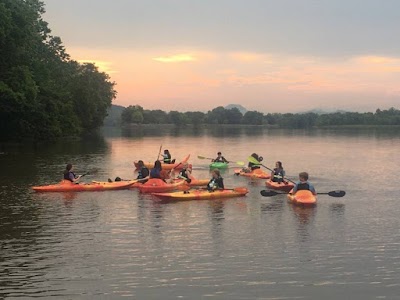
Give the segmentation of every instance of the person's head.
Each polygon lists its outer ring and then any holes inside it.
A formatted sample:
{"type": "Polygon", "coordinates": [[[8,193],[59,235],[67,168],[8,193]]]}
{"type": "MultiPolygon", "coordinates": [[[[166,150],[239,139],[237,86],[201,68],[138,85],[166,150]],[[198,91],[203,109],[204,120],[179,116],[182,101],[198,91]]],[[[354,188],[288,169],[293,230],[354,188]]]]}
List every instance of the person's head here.
{"type": "Polygon", "coordinates": [[[154,168],[157,169],[162,170],[161,162],[158,160],[156,160],[154,164],[154,168]]]}
{"type": "Polygon", "coordinates": [[[258,154],[254,153],[252,153],[251,156],[252,157],[256,159],[257,160],[259,160],[259,158],[258,154]]]}
{"type": "Polygon", "coordinates": [[[165,149],[164,152],[164,154],[169,154],[169,150],[165,149]]]}
{"type": "Polygon", "coordinates": [[[144,165],[144,162],[141,160],[138,161],[138,165],[141,169],[144,165]]]}
{"type": "Polygon", "coordinates": [[[217,153],[218,157],[222,156],[222,154],[223,153],[219,152],[217,153]]]}
{"type": "Polygon", "coordinates": [[[212,172],[212,177],[215,178],[216,178],[220,177],[220,170],[218,169],[214,169],[212,172]]]}
{"type": "Polygon", "coordinates": [[[275,166],[276,168],[283,169],[282,164],[282,162],[278,161],[277,161],[275,166]]]}
{"type": "Polygon", "coordinates": [[[68,172],[72,170],[73,169],[73,165],[70,163],[69,162],[66,166],[66,171],[68,171],[68,172]]]}
{"type": "Polygon", "coordinates": [[[302,181],[308,181],[309,176],[307,172],[302,172],[300,173],[299,174],[299,180],[302,181]]]}

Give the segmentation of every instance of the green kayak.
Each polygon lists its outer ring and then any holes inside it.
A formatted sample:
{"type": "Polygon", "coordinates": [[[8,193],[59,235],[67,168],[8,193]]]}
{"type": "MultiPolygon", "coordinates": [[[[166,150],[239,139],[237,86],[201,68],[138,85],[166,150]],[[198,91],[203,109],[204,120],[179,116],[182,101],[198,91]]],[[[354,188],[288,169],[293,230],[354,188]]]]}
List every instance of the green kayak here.
{"type": "Polygon", "coordinates": [[[210,168],[226,168],[228,167],[228,163],[220,162],[214,162],[210,164],[210,168]]]}

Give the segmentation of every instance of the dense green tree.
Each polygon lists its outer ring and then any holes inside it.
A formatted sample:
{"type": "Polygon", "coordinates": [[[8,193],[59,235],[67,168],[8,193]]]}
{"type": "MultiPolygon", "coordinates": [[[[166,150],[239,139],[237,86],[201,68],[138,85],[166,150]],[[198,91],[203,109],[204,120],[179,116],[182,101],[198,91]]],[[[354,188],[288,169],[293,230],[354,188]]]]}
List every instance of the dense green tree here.
{"type": "Polygon", "coordinates": [[[262,125],[263,123],[264,116],[262,113],[255,111],[248,111],[244,114],[242,122],[243,124],[258,125],[262,125]]]}
{"type": "Polygon", "coordinates": [[[0,138],[5,140],[28,137],[35,139],[47,139],[78,134],[83,131],[91,130],[101,126],[107,110],[116,94],[114,86],[107,74],[101,72],[92,64],[80,64],[70,59],[59,37],[52,36],[47,23],[41,18],[45,11],[43,2],[38,0],[0,0],[0,138]]]}

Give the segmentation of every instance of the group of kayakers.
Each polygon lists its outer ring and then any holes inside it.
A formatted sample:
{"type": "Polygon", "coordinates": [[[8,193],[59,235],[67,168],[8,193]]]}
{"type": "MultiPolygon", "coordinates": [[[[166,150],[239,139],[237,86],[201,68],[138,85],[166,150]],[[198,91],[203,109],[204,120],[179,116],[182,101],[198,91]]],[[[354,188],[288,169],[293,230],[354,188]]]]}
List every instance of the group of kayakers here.
{"type": "MultiPolygon", "coordinates": [[[[166,181],[175,178],[186,180],[189,184],[191,181],[191,174],[192,170],[187,162],[182,162],[179,174],[175,177],[175,169],[168,171],[162,169],[162,165],[160,160],[155,160],[154,167],[149,170],[144,164],[143,160],[138,160],[137,167],[138,174],[137,179],[144,183],[149,179],[156,178],[166,181]]],[[[299,175],[299,181],[294,186],[292,192],[293,194],[300,190],[310,190],[313,194],[317,194],[314,187],[308,180],[309,176],[307,172],[301,172],[299,175]]],[[[212,191],[219,189],[224,189],[224,183],[219,169],[213,169],[211,172],[211,178],[206,188],[210,191],[212,191]]],[[[271,173],[271,181],[285,184],[289,184],[285,179],[285,171],[281,161],[277,161],[274,168],[271,173]]],[[[252,153],[250,157],[251,159],[246,167],[242,171],[246,173],[252,172],[262,166],[263,157],[258,155],[257,153],[252,153]]],[[[64,172],[64,180],[68,180],[72,182],[76,182],[80,179],[82,175],[78,176],[74,174],[72,164],[68,163],[64,172]]],[[[164,164],[171,164],[175,163],[175,159],[172,159],[169,150],[164,150],[164,153],[160,155],[164,164]]],[[[211,161],[215,162],[230,163],[224,156],[223,157],[221,152],[218,152],[216,158],[211,161]]]]}

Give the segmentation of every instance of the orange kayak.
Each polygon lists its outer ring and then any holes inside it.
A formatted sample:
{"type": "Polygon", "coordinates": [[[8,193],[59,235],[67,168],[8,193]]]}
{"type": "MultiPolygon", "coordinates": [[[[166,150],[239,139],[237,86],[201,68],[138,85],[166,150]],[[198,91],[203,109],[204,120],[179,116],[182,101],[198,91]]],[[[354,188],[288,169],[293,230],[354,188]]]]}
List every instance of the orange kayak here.
{"type": "Polygon", "coordinates": [[[174,178],[174,182],[184,181],[187,185],[192,186],[206,186],[209,182],[211,180],[207,179],[195,179],[195,178],[190,176],[191,181],[190,183],[186,182],[187,181],[179,178],[175,179],[174,178]]]}
{"type": "MultiPolygon", "coordinates": [[[[189,154],[180,162],[172,164],[166,164],[162,162],[161,163],[162,169],[165,170],[169,170],[174,169],[179,170],[183,168],[184,164],[185,163],[189,160],[190,156],[190,154],[189,154]]],[[[144,162],[145,167],[149,168],[150,169],[154,167],[154,162],[144,162]]],[[[138,162],[139,161],[134,161],[134,166],[135,164],[136,169],[139,169],[138,162]]],[[[190,163],[189,165],[190,169],[192,166],[190,163]]]]}
{"type": "Polygon", "coordinates": [[[311,191],[307,190],[299,190],[293,195],[289,193],[287,196],[289,201],[295,204],[304,205],[316,205],[317,201],[317,197],[311,191]]]}
{"type": "Polygon", "coordinates": [[[170,192],[176,190],[178,186],[184,185],[186,181],[181,181],[173,183],[167,183],[160,179],[156,178],[151,178],[145,183],[138,186],[139,190],[143,193],[157,193],[170,192]]]}
{"type": "Polygon", "coordinates": [[[196,190],[192,190],[185,192],[180,191],[171,193],[154,193],[153,195],[165,200],[173,200],[177,201],[186,200],[201,200],[216,199],[229,198],[245,196],[248,192],[248,188],[236,188],[234,189],[216,190],[212,192],[207,191],[209,190],[202,189],[196,190]]]}
{"type": "Polygon", "coordinates": [[[261,169],[256,169],[250,172],[246,172],[242,170],[244,169],[235,169],[234,172],[237,175],[244,176],[257,179],[268,179],[272,176],[268,173],[267,173],[261,169]]]}
{"type": "Polygon", "coordinates": [[[286,181],[280,183],[272,181],[273,180],[268,180],[265,182],[267,187],[274,190],[278,190],[287,192],[291,191],[294,186],[294,184],[290,182],[286,181]]]}
{"type": "Polygon", "coordinates": [[[67,192],[74,191],[78,192],[79,191],[97,191],[116,190],[127,189],[137,181],[128,181],[110,182],[112,183],[106,182],[82,183],[73,183],[68,180],[62,180],[60,183],[52,185],[42,186],[35,186],[31,188],[38,192],[67,192]]]}

